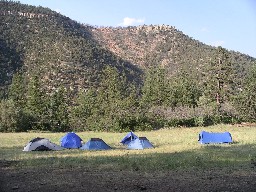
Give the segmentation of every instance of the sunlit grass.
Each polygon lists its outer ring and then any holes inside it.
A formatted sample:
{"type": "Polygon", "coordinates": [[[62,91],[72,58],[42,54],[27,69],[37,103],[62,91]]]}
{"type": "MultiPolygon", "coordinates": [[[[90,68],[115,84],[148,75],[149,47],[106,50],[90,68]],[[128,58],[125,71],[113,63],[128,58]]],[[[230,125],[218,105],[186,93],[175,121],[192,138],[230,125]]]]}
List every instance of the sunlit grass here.
{"type": "Polygon", "coordinates": [[[219,126],[191,128],[176,128],[145,132],[136,132],[136,136],[146,136],[156,148],[143,150],[128,150],[119,142],[127,133],[109,133],[87,132],[76,133],[86,142],[93,137],[101,138],[114,149],[103,151],[90,151],[74,149],[70,150],[43,152],[23,152],[23,147],[32,139],[36,137],[41,137],[50,139],[53,143],[60,144],[60,138],[66,134],[64,133],[0,133],[0,160],[14,162],[12,165],[19,168],[34,167],[43,167],[47,166],[56,167],[83,167],[87,169],[102,170],[126,170],[161,171],[179,169],[197,169],[206,168],[210,169],[214,168],[241,169],[250,169],[252,160],[256,159],[256,134],[255,127],[240,127],[228,125],[217,125],[219,126]],[[220,132],[229,131],[232,135],[234,142],[233,144],[215,145],[202,145],[198,143],[198,135],[202,130],[216,132],[220,132]]]}

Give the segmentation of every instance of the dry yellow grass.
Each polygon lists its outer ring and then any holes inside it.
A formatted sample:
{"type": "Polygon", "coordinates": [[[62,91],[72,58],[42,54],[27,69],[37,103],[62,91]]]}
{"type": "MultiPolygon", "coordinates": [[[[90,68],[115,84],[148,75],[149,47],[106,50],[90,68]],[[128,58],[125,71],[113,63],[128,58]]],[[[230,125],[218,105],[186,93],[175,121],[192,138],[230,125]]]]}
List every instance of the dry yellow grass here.
{"type": "Polygon", "coordinates": [[[126,133],[107,133],[85,132],[77,133],[85,142],[94,137],[101,138],[114,149],[106,151],[62,150],[64,151],[39,152],[23,152],[23,147],[32,139],[36,137],[41,137],[50,139],[54,143],[59,144],[60,138],[66,134],[64,133],[0,133],[0,161],[6,161],[15,162],[14,165],[20,168],[37,166],[42,167],[47,166],[66,167],[64,166],[79,167],[86,167],[91,169],[110,170],[130,170],[137,169],[146,171],[178,169],[220,168],[235,169],[250,169],[252,165],[252,161],[256,160],[256,152],[255,148],[256,140],[256,127],[240,127],[229,125],[217,125],[219,126],[190,128],[178,128],[164,129],[146,132],[136,132],[136,136],[146,136],[155,147],[154,149],[138,150],[128,150],[119,143],[126,133]],[[202,130],[214,132],[220,132],[229,131],[232,135],[234,143],[229,145],[202,145],[198,143],[198,135],[202,130]]]}

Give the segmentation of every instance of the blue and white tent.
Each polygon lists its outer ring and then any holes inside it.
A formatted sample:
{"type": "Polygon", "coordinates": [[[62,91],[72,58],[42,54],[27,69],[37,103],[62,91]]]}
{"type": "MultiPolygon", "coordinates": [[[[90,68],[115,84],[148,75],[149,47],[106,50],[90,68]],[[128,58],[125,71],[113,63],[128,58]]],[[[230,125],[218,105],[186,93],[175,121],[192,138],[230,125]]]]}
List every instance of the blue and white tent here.
{"type": "Polygon", "coordinates": [[[232,137],[230,133],[228,132],[218,133],[214,133],[203,131],[199,134],[199,139],[198,141],[202,144],[213,144],[228,143],[232,143],[232,137]]]}
{"type": "Polygon", "coordinates": [[[142,149],[153,148],[153,146],[146,137],[140,137],[138,138],[133,140],[127,145],[127,149],[142,149]]]}
{"type": "Polygon", "coordinates": [[[50,151],[63,150],[64,148],[57,145],[53,143],[48,139],[42,138],[37,137],[32,140],[24,147],[23,151],[50,151]]]}
{"type": "Polygon", "coordinates": [[[105,143],[102,139],[98,138],[91,138],[88,142],[83,145],[80,149],[85,150],[106,150],[111,149],[111,147],[105,143]]]}
{"type": "Polygon", "coordinates": [[[70,132],[68,133],[64,136],[61,138],[60,143],[61,141],[61,146],[65,148],[70,148],[68,149],[75,148],[80,148],[82,145],[82,140],[78,135],[73,132],[70,132]]]}
{"type": "Polygon", "coordinates": [[[137,139],[138,138],[132,131],[130,132],[122,139],[120,143],[125,144],[123,145],[128,145],[131,141],[137,139]]]}

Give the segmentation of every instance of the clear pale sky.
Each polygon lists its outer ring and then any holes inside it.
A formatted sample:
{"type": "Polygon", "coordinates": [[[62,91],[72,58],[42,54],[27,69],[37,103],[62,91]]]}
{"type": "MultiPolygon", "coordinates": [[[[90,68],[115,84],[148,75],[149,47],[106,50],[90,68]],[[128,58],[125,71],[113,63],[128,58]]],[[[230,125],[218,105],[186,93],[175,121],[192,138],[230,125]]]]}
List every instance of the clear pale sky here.
{"type": "Polygon", "coordinates": [[[81,23],[100,26],[121,26],[148,25],[152,24],[155,25],[162,24],[174,26],[185,34],[208,45],[221,46],[229,50],[232,50],[247,54],[256,58],[256,0],[19,0],[21,3],[26,4],[47,7],[81,23]]]}

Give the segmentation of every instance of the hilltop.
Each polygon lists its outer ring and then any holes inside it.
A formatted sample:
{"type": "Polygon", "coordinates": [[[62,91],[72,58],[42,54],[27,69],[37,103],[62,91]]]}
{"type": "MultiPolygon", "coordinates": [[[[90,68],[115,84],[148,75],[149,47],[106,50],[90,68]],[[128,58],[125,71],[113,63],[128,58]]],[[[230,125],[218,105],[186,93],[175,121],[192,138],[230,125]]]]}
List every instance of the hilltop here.
{"type": "MultiPolygon", "coordinates": [[[[146,69],[151,66],[160,66],[166,68],[173,73],[178,72],[180,68],[185,67],[189,68],[190,70],[194,70],[205,67],[205,66],[214,56],[217,47],[207,45],[186,35],[181,31],[177,30],[174,26],[164,25],[150,25],[148,26],[145,25],[141,26],[119,27],[115,28],[111,27],[107,27],[91,28],[93,37],[102,45],[107,49],[124,59],[143,69],[146,69]]],[[[248,64],[255,59],[247,55],[237,52],[229,51],[234,62],[244,62],[248,64]]]]}

